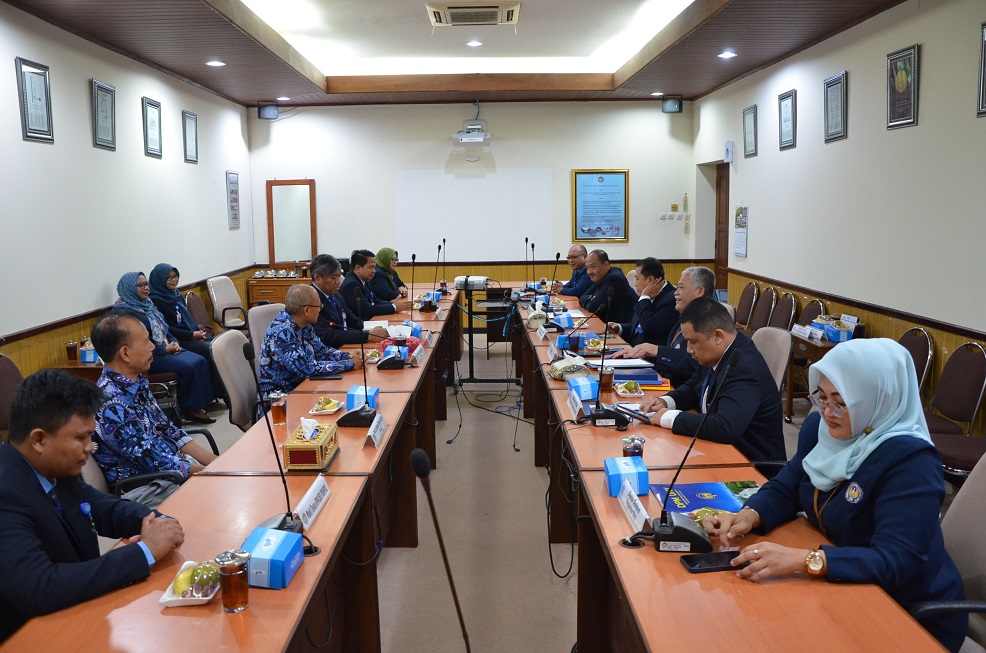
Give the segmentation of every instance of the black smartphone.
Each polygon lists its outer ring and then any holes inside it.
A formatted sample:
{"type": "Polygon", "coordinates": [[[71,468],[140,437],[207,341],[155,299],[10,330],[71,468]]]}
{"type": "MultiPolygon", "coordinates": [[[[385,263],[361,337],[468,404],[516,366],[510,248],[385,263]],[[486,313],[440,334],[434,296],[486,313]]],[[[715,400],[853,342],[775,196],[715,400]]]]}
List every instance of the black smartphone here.
{"type": "Polygon", "coordinates": [[[313,375],[308,378],[311,380],[339,380],[343,378],[341,374],[329,374],[327,375],[313,375]]]}
{"type": "Polygon", "coordinates": [[[683,555],[680,559],[685,568],[692,573],[699,573],[732,570],[737,570],[742,568],[748,566],[748,562],[741,565],[733,566],[730,564],[733,559],[741,553],[737,550],[728,551],[683,555]]]}

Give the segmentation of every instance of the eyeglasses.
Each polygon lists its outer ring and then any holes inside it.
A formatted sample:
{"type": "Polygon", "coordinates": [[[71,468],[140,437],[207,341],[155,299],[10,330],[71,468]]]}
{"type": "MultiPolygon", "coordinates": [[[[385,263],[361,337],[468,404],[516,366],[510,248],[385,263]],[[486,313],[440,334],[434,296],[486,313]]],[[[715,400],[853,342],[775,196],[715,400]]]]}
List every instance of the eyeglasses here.
{"type": "Polygon", "coordinates": [[[566,260],[576,260],[583,257],[582,255],[578,255],[574,256],[566,256],[566,260]]]}
{"type": "Polygon", "coordinates": [[[314,308],[321,309],[321,305],[304,305],[304,307],[309,308],[314,308]]]}
{"type": "Polygon", "coordinates": [[[840,419],[845,416],[847,408],[846,404],[841,404],[833,402],[824,401],[820,400],[817,394],[818,390],[810,394],[809,398],[812,404],[818,409],[820,413],[823,413],[826,408],[830,410],[833,417],[837,419],[840,419]]]}
{"type": "Polygon", "coordinates": [[[172,275],[168,275],[167,279],[168,281],[177,280],[179,279],[179,276],[174,274],[170,274],[172,275]]]}
{"type": "Polygon", "coordinates": [[[149,283],[147,282],[138,282],[136,285],[137,288],[149,288],[149,283]]]}

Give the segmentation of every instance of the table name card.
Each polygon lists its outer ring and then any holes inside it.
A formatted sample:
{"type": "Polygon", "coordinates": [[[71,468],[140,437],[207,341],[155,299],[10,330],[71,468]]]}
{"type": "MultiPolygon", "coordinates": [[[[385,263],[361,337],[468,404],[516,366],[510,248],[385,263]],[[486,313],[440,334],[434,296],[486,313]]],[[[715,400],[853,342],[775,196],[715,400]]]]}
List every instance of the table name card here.
{"type": "Polygon", "coordinates": [[[855,328],[858,322],[858,317],[848,314],[842,313],[840,317],[840,321],[851,327],[855,328]]]}
{"type": "Polygon", "coordinates": [[[378,448],[388,426],[386,421],[381,413],[377,413],[368,431],[366,440],[364,442],[364,448],[367,442],[372,441],[373,445],[378,448]]]}
{"type": "Polygon", "coordinates": [[[544,325],[537,327],[536,333],[538,337],[541,341],[545,340],[547,333],[546,329],[544,325]]]}
{"type": "Polygon", "coordinates": [[[571,390],[567,399],[567,403],[572,415],[572,419],[576,421],[585,415],[585,413],[581,399],[575,391],[571,390]]]}
{"type": "Polygon", "coordinates": [[[324,476],[316,476],[315,480],[295,508],[295,512],[301,520],[305,530],[308,530],[328,500],[331,494],[331,489],[327,486],[324,476]]]}
{"type": "Polygon", "coordinates": [[[425,341],[429,347],[433,347],[435,343],[436,337],[436,332],[430,330],[426,330],[424,336],[425,341]]]}
{"type": "Polygon", "coordinates": [[[554,344],[549,341],[548,350],[549,359],[553,361],[559,357],[559,353],[557,348],[554,344]]]}
{"type": "Polygon", "coordinates": [[[411,362],[415,363],[420,366],[424,362],[426,355],[425,351],[425,347],[419,345],[411,356],[411,362]]]}
{"type": "Polygon", "coordinates": [[[628,480],[624,478],[621,487],[618,498],[621,506],[627,518],[636,533],[649,528],[650,518],[642,503],[634,490],[628,480]]]}
{"type": "Polygon", "coordinates": [[[435,320],[441,320],[445,319],[447,313],[447,309],[443,308],[437,308],[435,314],[435,320]]]}
{"type": "Polygon", "coordinates": [[[809,330],[809,339],[822,340],[824,336],[824,331],[821,329],[810,327],[809,330]]]}
{"type": "Polygon", "coordinates": [[[791,332],[793,335],[808,339],[812,338],[811,337],[811,330],[808,326],[796,324],[791,327],[791,332]]]}

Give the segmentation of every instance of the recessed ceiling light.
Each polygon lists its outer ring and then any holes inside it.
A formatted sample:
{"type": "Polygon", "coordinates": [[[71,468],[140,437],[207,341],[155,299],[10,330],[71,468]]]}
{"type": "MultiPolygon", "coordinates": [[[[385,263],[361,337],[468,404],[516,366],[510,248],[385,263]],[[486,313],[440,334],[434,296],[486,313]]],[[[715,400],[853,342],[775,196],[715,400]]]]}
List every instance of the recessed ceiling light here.
{"type": "Polygon", "coordinates": [[[278,101],[282,101],[280,102],[288,101],[292,98],[284,96],[283,96],[275,98],[278,101]]]}
{"type": "Polygon", "coordinates": [[[737,56],[737,54],[730,50],[725,50],[717,55],[719,58],[728,59],[732,58],[737,56]]]}
{"type": "Polygon", "coordinates": [[[221,67],[226,66],[226,63],[220,60],[210,60],[206,62],[206,65],[214,67],[221,67]]]}
{"type": "Polygon", "coordinates": [[[476,40],[472,40],[466,43],[466,45],[470,47],[478,47],[483,45],[484,44],[480,41],[476,40]]]}
{"type": "Polygon", "coordinates": [[[664,95],[664,93],[662,92],[654,92],[650,94],[652,96],[659,97],[664,95]]]}

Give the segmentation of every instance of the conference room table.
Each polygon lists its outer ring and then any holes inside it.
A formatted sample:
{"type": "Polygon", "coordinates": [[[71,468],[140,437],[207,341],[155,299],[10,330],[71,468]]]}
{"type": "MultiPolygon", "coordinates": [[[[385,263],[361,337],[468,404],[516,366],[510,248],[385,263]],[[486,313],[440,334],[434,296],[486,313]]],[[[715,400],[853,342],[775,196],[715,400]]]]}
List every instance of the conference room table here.
{"type": "MultiPolygon", "coordinates": [[[[194,476],[160,506],[160,511],[179,520],[185,532],[185,544],[155,564],[146,580],[46,616],[32,619],[1,646],[0,651],[78,651],[100,653],[111,651],[143,652],[236,650],[246,652],[299,651],[376,652],[380,650],[376,564],[355,564],[372,560],[377,553],[373,511],[368,499],[366,475],[325,477],[331,494],[307,534],[322,551],[316,556],[306,557],[288,587],[279,591],[250,587],[248,608],[239,614],[224,613],[220,595],[203,605],[167,608],[158,603],[184,562],[212,560],[221,551],[238,548],[258,524],[285,509],[282,481],[278,476],[194,476]],[[312,645],[329,640],[324,649],[312,645]]],[[[314,477],[293,476],[286,479],[292,496],[301,496],[314,477]]]]}
{"type": "MultiPolygon", "coordinates": [[[[878,586],[828,582],[801,574],[768,579],[757,583],[737,578],[732,571],[692,574],[679,561],[681,554],[657,551],[651,542],[633,550],[618,543],[634,532],[617,499],[608,496],[604,471],[580,471],[578,583],[578,651],[633,653],[640,651],[674,651],[678,653],[745,650],[809,653],[895,651],[944,651],[940,644],[878,586]]],[[[748,535],[736,542],[741,547],[766,541],[797,548],[815,548],[828,540],[801,517],[763,536],[748,535]]],[[[751,467],[684,469],[678,483],[754,480],[762,484],[765,479],[751,467]]],[[[659,517],[661,504],[652,493],[640,498],[650,516],[659,517]]],[[[669,483],[674,470],[655,470],[650,472],[650,483],[669,483]]]]}

